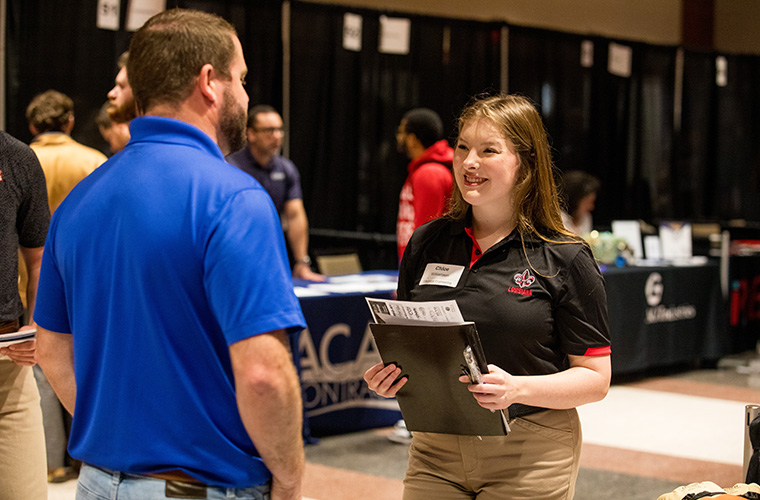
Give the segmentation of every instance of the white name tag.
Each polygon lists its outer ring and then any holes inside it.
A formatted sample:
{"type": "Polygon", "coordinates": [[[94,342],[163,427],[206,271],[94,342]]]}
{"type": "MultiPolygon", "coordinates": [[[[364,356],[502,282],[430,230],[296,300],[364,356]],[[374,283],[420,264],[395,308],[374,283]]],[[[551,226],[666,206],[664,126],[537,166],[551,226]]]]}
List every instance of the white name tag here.
{"type": "Polygon", "coordinates": [[[426,266],[425,271],[420,281],[420,285],[436,285],[441,286],[456,287],[464,271],[464,267],[465,266],[435,263],[431,263],[426,266]]]}

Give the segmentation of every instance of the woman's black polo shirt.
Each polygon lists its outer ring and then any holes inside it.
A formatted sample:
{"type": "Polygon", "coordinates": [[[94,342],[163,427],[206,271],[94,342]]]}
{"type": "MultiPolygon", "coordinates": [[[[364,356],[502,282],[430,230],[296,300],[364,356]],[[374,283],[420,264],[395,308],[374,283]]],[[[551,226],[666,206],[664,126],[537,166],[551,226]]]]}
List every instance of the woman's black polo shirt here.
{"type": "Polygon", "coordinates": [[[514,375],[534,375],[555,373],[569,368],[567,355],[605,355],[610,353],[610,346],[606,296],[603,278],[587,245],[579,243],[550,243],[535,237],[525,237],[525,250],[517,230],[479,256],[473,251],[474,243],[466,229],[465,221],[440,218],[419,227],[413,235],[405,252],[400,266],[398,290],[398,300],[425,301],[456,300],[465,320],[476,322],[488,363],[494,364],[514,375]],[[464,267],[455,287],[420,283],[425,271],[436,264],[464,267]]]}

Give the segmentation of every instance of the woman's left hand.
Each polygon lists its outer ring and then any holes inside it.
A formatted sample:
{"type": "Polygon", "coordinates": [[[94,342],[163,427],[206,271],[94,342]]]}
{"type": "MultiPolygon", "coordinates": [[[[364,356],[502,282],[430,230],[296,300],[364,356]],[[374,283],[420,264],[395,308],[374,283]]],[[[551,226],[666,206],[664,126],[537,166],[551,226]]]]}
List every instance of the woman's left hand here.
{"type": "Polygon", "coordinates": [[[468,383],[468,389],[473,395],[480,406],[493,411],[496,410],[505,409],[514,402],[517,396],[516,378],[495,365],[488,365],[489,373],[482,375],[482,383],[478,384],[470,384],[468,376],[462,376],[459,378],[460,382],[468,383]]]}

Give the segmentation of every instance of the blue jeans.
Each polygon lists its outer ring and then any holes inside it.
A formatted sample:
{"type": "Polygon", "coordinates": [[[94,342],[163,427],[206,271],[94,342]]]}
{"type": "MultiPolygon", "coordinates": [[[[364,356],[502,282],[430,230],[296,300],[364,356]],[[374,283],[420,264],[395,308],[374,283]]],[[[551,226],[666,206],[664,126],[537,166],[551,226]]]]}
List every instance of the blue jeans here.
{"type": "MultiPolygon", "coordinates": [[[[116,472],[110,473],[95,467],[83,464],[78,480],[76,500],[143,500],[166,499],[165,492],[166,481],[159,479],[149,478],[116,472]]],[[[206,495],[207,500],[270,500],[270,484],[246,488],[228,488],[212,486],[207,487],[206,495]]]]}

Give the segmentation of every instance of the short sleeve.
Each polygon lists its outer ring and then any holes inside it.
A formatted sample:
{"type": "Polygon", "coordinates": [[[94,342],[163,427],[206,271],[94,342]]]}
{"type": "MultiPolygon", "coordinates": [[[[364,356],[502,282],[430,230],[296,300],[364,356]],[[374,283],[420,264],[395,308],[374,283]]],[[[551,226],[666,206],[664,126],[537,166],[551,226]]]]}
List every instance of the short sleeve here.
{"type": "Polygon", "coordinates": [[[303,197],[300,179],[300,174],[296,166],[289,160],[283,158],[287,174],[287,190],[285,198],[287,201],[295,199],[302,199],[303,197]]]}
{"type": "Polygon", "coordinates": [[[298,300],[295,296],[282,233],[273,203],[264,189],[248,189],[236,194],[220,211],[209,237],[204,258],[204,284],[211,307],[226,337],[227,343],[231,344],[257,334],[283,329],[293,332],[304,328],[305,324],[298,300]]]}
{"type": "Polygon", "coordinates": [[[563,351],[570,355],[587,355],[590,351],[599,354],[609,354],[610,338],[606,295],[603,277],[589,248],[584,244],[569,266],[566,281],[561,294],[556,312],[556,324],[563,351]]]}
{"type": "Polygon", "coordinates": [[[50,219],[50,211],[48,203],[46,183],[44,173],[36,156],[31,149],[27,148],[19,159],[24,168],[19,169],[27,178],[22,191],[22,196],[17,218],[17,231],[19,238],[19,245],[28,248],[38,248],[44,245],[50,219]]]}
{"type": "Polygon", "coordinates": [[[55,231],[51,231],[51,235],[46,243],[42,260],[34,317],[36,323],[48,330],[60,333],[71,333],[64,283],[56,261],[55,244],[55,231]]]}

